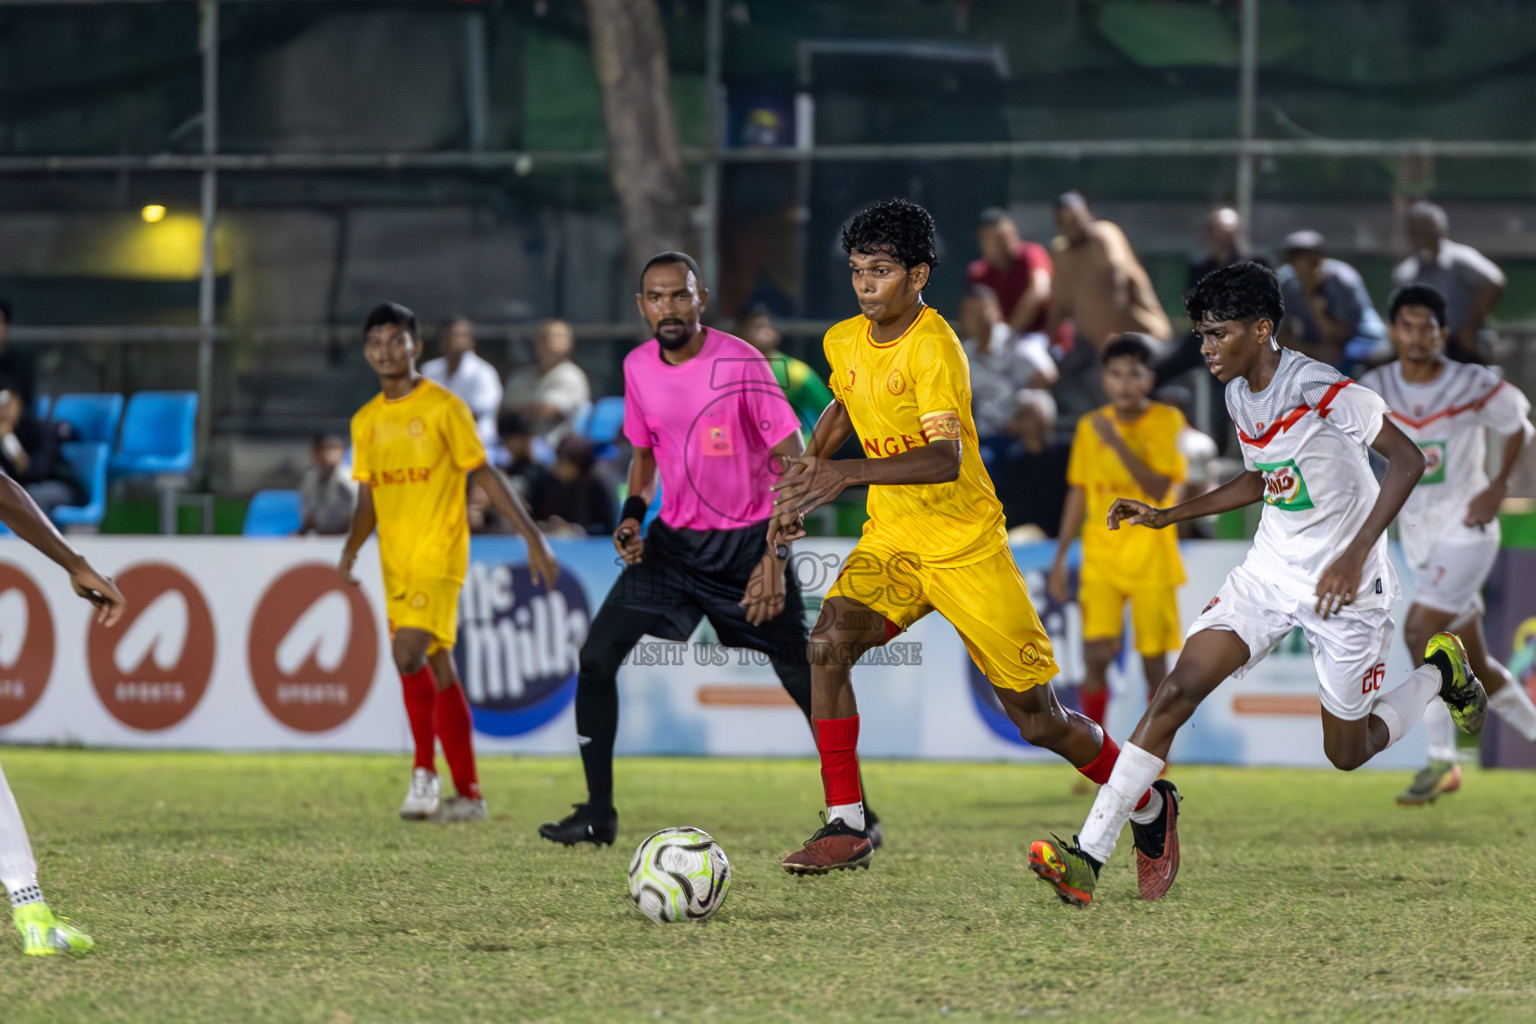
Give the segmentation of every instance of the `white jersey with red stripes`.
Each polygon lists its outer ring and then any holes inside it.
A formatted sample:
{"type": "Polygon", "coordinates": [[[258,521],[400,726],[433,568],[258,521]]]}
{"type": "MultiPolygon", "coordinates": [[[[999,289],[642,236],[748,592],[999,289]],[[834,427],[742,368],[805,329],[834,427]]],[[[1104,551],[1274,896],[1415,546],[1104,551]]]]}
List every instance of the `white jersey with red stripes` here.
{"type": "Polygon", "coordinates": [[[1407,562],[1418,569],[1426,565],[1436,543],[1470,541],[1472,535],[1497,537],[1497,519],[1484,528],[1466,527],[1464,519],[1469,501],[1488,487],[1486,431],[1492,429],[1504,437],[1525,430],[1531,403],[1495,369],[1445,360],[1436,378],[1421,384],[1405,381],[1399,361],[1373,370],[1362,376],[1361,383],[1381,395],[1390,409],[1394,422],[1425,451],[1426,471],[1398,517],[1401,537],[1407,562]]]}
{"type": "MultiPolygon", "coordinates": [[[[1380,491],[1369,464],[1368,447],[1383,427],[1388,409],[1382,398],[1326,365],[1290,349],[1283,349],[1277,370],[1265,390],[1254,392],[1243,377],[1227,383],[1226,404],[1237,431],[1246,468],[1265,475],[1265,507],[1246,566],[1301,599],[1313,596],[1318,579],[1356,537],[1380,491]]],[[[1390,606],[1399,591],[1383,535],[1371,546],[1354,602],[1358,608],[1390,606]]]]}

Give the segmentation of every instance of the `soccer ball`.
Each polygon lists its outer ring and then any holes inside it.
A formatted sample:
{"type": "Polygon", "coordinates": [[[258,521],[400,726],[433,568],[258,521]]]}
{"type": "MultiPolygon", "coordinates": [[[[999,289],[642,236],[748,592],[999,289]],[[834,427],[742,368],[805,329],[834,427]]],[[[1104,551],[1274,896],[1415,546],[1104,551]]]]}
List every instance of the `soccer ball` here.
{"type": "Polygon", "coordinates": [[[632,858],[628,871],[629,893],[642,914],[658,923],[704,920],[712,915],[724,901],[730,888],[731,872],[725,853],[709,834],[697,828],[681,826],[659,830],[640,844],[632,858]]]}

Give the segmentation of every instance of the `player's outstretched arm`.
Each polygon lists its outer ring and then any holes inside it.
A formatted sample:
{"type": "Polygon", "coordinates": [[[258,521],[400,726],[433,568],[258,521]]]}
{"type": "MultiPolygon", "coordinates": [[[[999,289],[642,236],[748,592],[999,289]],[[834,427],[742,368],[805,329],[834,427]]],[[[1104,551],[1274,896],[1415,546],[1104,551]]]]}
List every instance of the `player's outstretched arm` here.
{"type": "Polygon", "coordinates": [[[1382,427],[1370,447],[1388,461],[1376,501],[1357,534],[1344,551],[1320,576],[1316,589],[1317,597],[1316,610],[1325,618],[1352,602],[1361,583],[1365,561],[1376,541],[1396,516],[1422,477],[1426,463],[1423,451],[1384,415],[1382,427]]]}
{"type": "Polygon", "coordinates": [[[1074,485],[1069,488],[1063,508],[1057,540],[1055,557],[1047,581],[1047,589],[1050,596],[1059,603],[1066,603],[1069,599],[1066,557],[1071,544],[1079,536],[1086,517],[1086,492],[1081,486],[1074,485]]]}
{"type": "Polygon", "coordinates": [[[360,480],[352,523],[338,566],[339,571],[346,582],[354,585],[358,582],[354,575],[353,570],[358,553],[377,525],[376,512],[372,496],[372,486],[370,482],[360,480]]]}
{"type": "Polygon", "coordinates": [[[1533,431],[1528,421],[1521,428],[1504,437],[1501,465],[1497,474],[1491,479],[1488,487],[1470,500],[1464,522],[1468,526],[1480,526],[1491,522],[1497,517],[1500,506],[1508,494],[1509,477],[1533,431]]]}
{"type": "Polygon", "coordinates": [[[834,398],[824,409],[813,429],[812,434],[804,449],[804,454],[829,457],[836,452],[853,432],[853,426],[846,408],[842,403],[834,398]]]}
{"type": "Polygon", "coordinates": [[[1159,528],[1185,521],[1222,513],[1247,506],[1262,499],[1264,491],[1263,475],[1256,471],[1246,471],[1219,487],[1168,509],[1160,509],[1139,501],[1122,498],[1115,501],[1109,512],[1107,525],[1110,530],[1116,530],[1123,524],[1159,528]]]}
{"type": "Polygon", "coordinates": [[[808,454],[788,461],[791,467],[774,487],[775,494],[774,513],[787,525],[834,499],[848,486],[948,483],[958,478],[961,465],[960,441],[945,438],[888,457],[856,460],[835,460],[808,454]]]}
{"type": "Polygon", "coordinates": [[[125,605],[125,600],[111,579],[99,573],[77,552],[71,547],[22,486],[6,475],[0,473],[0,518],[15,534],[68,572],[72,586],[76,593],[98,607],[97,620],[104,625],[111,625],[117,621],[125,605]]]}
{"type": "Polygon", "coordinates": [[[487,495],[498,512],[527,543],[529,564],[534,584],[543,582],[547,588],[553,587],[559,576],[559,567],[546,538],[532,519],[522,501],[512,490],[498,471],[487,463],[471,472],[471,478],[487,495]]]}

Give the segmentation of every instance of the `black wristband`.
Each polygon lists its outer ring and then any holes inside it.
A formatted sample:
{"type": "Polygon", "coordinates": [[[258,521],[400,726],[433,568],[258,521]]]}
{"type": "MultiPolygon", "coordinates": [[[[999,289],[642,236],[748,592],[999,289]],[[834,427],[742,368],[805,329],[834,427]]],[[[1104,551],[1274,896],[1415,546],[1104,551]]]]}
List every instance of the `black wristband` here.
{"type": "Polygon", "coordinates": [[[644,499],[635,495],[628,496],[623,505],[620,517],[620,522],[631,518],[643,523],[649,508],[649,503],[644,499]]]}

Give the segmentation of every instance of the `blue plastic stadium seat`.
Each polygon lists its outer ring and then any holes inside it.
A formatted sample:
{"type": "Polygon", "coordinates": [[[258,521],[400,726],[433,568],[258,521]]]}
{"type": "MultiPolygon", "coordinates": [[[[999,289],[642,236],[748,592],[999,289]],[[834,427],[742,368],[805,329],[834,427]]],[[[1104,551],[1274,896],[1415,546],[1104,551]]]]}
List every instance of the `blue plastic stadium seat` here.
{"type": "Polygon", "coordinates": [[[64,443],[61,447],[62,456],[75,470],[86,487],[87,502],[79,506],[56,506],[50,516],[57,526],[86,525],[99,526],[106,513],[107,477],[110,447],[105,441],[76,441],[64,443]]]}
{"type": "Polygon", "coordinates": [[[35,397],[32,411],[35,418],[39,420],[47,420],[51,411],[52,401],[51,396],[44,394],[35,397]]]}
{"type": "Polygon", "coordinates": [[[622,431],[625,407],[624,399],[621,395],[599,398],[593,407],[592,413],[585,426],[584,435],[596,446],[614,443],[622,431]]]}
{"type": "Polygon", "coordinates": [[[195,428],[198,399],[196,392],[138,392],[128,400],[116,453],[112,457],[110,467],[113,478],[133,476],[188,474],[194,466],[195,428]]]}
{"type": "Polygon", "coordinates": [[[247,510],[243,531],[245,536],[288,536],[297,534],[303,523],[302,500],[298,490],[261,490],[254,495],[247,510]]]}
{"type": "Polygon", "coordinates": [[[115,442],[124,407],[124,396],[114,393],[74,393],[61,395],[53,405],[52,414],[55,420],[69,423],[74,429],[74,442],[101,442],[110,446],[115,442]]]}
{"type": "Polygon", "coordinates": [[[593,446],[595,458],[599,460],[615,458],[618,454],[617,441],[622,431],[625,407],[623,396],[608,396],[597,400],[582,432],[593,446]]]}

